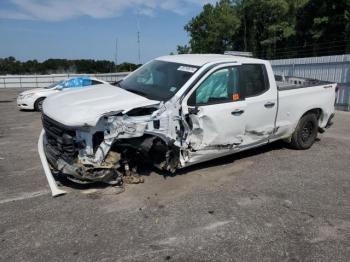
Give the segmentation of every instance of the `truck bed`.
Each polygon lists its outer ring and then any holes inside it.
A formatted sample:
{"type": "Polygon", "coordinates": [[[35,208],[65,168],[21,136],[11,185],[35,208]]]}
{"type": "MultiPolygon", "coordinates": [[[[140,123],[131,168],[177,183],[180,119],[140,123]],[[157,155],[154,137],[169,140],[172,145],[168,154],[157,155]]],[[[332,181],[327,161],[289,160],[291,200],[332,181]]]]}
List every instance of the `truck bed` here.
{"type": "Polygon", "coordinates": [[[325,81],[311,79],[298,77],[288,76],[275,75],[275,78],[278,90],[281,91],[294,89],[303,88],[313,87],[318,86],[332,84],[332,83],[325,81]]]}
{"type": "Polygon", "coordinates": [[[323,81],[294,77],[283,77],[275,76],[278,92],[278,111],[276,121],[276,137],[287,137],[294,132],[301,116],[310,110],[315,110],[319,117],[319,127],[323,128],[326,126],[329,119],[334,112],[335,90],[337,84],[323,81]]]}

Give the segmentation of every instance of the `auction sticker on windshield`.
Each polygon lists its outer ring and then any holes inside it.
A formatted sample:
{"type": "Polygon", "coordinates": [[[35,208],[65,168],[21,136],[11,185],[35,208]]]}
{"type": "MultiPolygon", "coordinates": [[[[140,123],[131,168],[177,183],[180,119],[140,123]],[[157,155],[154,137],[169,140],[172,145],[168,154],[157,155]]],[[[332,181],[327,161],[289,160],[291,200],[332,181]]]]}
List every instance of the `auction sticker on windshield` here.
{"type": "Polygon", "coordinates": [[[176,70],[181,71],[193,73],[197,70],[197,68],[188,66],[181,66],[176,70]]]}

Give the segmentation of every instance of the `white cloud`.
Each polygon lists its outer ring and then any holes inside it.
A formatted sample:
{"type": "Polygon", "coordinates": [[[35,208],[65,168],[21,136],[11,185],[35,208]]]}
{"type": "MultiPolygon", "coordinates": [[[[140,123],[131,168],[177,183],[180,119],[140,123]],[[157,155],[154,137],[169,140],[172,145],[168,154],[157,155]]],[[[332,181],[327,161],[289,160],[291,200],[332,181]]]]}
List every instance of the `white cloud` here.
{"type": "Polygon", "coordinates": [[[157,11],[164,10],[176,13],[180,15],[186,14],[189,10],[195,6],[200,6],[207,3],[212,3],[216,1],[212,0],[45,0],[9,0],[13,7],[13,8],[5,10],[4,9],[0,10],[0,18],[13,19],[37,20],[52,21],[60,21],[70,19],[81,16],[88,16],[94,18],[104,18],[113,17],[121,15],[124,11],[129,10],[139,11],[141,15],[154,16],[157,11]]]}

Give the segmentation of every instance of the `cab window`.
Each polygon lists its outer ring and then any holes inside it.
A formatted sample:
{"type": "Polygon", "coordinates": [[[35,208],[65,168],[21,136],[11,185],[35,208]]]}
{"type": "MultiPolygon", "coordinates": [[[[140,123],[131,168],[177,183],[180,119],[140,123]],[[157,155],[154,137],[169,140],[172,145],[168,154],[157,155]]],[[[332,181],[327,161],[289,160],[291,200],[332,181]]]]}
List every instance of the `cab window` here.
{"type": "Polygon", "coordinates": [[[208,78],[205,79],[191,96],[189,100],[189,105],[206,105],[237,101],[235,100],[240,100],[239,89],[238,82],[239,84],[239,75],[237,67],[230,67],[226,68],[220,69],[211,74],[208,78]]]}
{"type": "Polygon", "coordinates": [[[265,66],[262,64],[244,64],[240,66],[240,73],[241,77],[240,82],[240,86],[242,89],[246,98],[249,97],[257,96],[265,92],[269,89],[269,83],[265,66]]]}

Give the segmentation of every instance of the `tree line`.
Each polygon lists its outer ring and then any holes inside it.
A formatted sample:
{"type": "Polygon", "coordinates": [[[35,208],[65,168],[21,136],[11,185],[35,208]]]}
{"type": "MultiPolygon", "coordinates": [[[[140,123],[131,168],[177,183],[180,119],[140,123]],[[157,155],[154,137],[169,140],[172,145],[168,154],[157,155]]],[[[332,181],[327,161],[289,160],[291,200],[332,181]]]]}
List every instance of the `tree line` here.
{"type": "Polygon", "coordinates": [[[116,65],[114,62],[103,60],[80,59],[78,60],[56,59],[49,59],[42,62],[38,62],[37,60],[30,60],[23,62],[17,60],[13,57],[9,57],[5,58],[0,58],[0,75],[13,74],[43,74],[66,73],[84,73],[88,74],[93,73],[124,72],[133,71],[141,65],[130,63],[124,63],[116,65]]]}
{"type": "Polygon", "coordinates": [[[331,55],[350,53],[350,0],[233,0],[221,0],[215,4],[206,4],[200,13],[189,21],[184,28],[190,36],[189,45],[177,46],[178,53],[222,53],[229,50],[242,51],[250,51],[257,57],[269,59],[331,55]]]}

